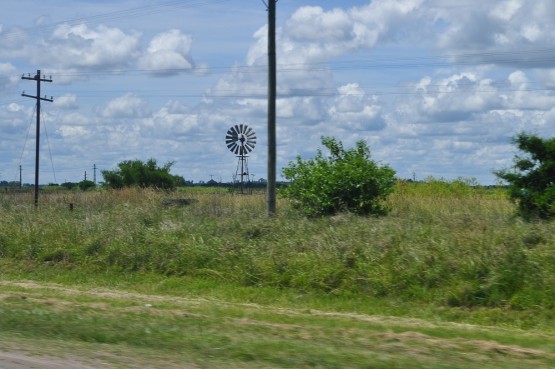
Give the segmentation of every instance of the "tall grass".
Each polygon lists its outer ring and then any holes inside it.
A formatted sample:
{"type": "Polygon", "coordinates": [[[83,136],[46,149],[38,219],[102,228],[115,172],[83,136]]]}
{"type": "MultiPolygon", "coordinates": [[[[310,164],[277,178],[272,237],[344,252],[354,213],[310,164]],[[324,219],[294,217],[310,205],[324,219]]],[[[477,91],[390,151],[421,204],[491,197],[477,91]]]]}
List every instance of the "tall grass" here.
{"type": "Polygon", "coordinates": [[[33,207],[31,198],[0,194],[0,257],[39,263],[64,265],[89,271],[110,270],[125,273],[146,271],[166,275],[213,279],[241,285],[291,288],[303,292],[317,291],[335,294],[351,293],[360,296],[391,297],[428,302],[449,306],[491,306],[518,309],[555,309],[555,227],[553,222],[527,223],[514,216],[514,208],[501,189],[479,189],[460,182],[431,181],[427,183],[400,183],[388,201],[390,212],[386,217],[362,217],[346,214],[325,218],[307,219],[299,215],[281,198],[278,203],[278,216],[272,219],[265,217],[264,194],[240,195],[224,192],[188,191],[170,194],[138,189],[76,193],[60,193],[42,197],[38,210],[33,207]],[[193,198],[199,201],[188,206],[163,206],[162,199],[175,196],[193,198]]]}

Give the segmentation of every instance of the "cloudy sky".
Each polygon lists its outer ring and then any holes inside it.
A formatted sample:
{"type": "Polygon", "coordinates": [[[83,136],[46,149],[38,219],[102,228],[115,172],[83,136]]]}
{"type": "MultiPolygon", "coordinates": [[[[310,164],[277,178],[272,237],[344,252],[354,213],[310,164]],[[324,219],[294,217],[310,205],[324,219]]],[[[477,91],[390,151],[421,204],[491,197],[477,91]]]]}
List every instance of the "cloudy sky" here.
{"type": "MultiPolygon", "coordinates": [[[[0,18],[0,180],[19,180],[19,165],[23,167],[23,182],[34,182],[35,100],[20,94],[36,94],[36,82],[20,78],[39,69],[54,82],[41,84],[41,94],[55,99],[41,104],[41,183],[75,181],[93,178],[93,168],[112,169],[122,160],[156,158],[160,164],[175,161],[172,172],[194,181],[231,181],[238,159],[225,147],[225,132],[235,124],[245,123],[255,130],[259,140],[248,161],[252,178],[266,178],[267,146],[267,11],[263,0],[71,0],[3,0],[0,18]]],[[[334,136],[350,148],[358,139],[368,141],[374,159],[390,165],[401,178],[475,178],[482,184],[496,183],[492,170],[510,166],[516,152],[509,139],[523,130],[546,137],[555,136],[555,4],[550,0],[278,0],[277,9],[278,102],[277,107],[278,172],[297,156],[312,158],[320,145],[320,136],[334,136]]]]}

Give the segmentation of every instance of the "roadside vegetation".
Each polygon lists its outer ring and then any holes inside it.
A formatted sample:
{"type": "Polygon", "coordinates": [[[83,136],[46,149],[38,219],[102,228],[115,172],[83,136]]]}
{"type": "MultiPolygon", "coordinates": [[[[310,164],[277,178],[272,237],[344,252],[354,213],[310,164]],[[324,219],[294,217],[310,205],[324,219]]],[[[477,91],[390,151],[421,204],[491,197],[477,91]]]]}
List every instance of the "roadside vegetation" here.
{"type": "Polygon", "coordinates": [[[372,162],[369,149],[361,140],[354,149],[344,149],[340,141],[324,137],[321,142],[331,153],[327,158],[320,151],[314,160],[292,162],[283,172],[293,183],[281,191],[276,217],[267,218],[263,192],[242,196],[223,188],[182,187],[172,192],[177,177],[169,174],[171,162],[160,168],[154,162],[121,162],[118,170],[103,173],[107,182],[104,187],[78,191],[55,191],[43,194],[39,208],[33,207],[32,194],[24,192],[0,192],[0,351],[24,348],[99,358],[121,367],[337,368],[555,368],[555,223],[550,219],[553,212],[551,142],[523,134],[514,140],[530,157],[515,158],[515,168],[496,172],[510,186],[486,188],[464,178],[449,182],[431,178],[423,182],[395,180],[392,169],[372,162]]]}
{"type": "Polygon", "coordinates": [[[345,149],[342,142],[330,137],[322,137],[322,144],[329,152],[327,156],[319,149],[314,159],[304,160],[299,156],[283,170],[284,177],[291,182],[283,189],[282,194],[291,200],[293,206],[309,217],[332,215],[347,212],[362,215],[382,215],[386,213],[383,202],[393,190],[395,183],[395,171],[386,165],[380,165],[370,158],[370,150],[365,141],[361,140],[357,142],[355,148],[345,149]]]}
{"type": "Polygon", "coordinates": [[[527,220],[536,218],[547,219],[555,217],[555,138],[545,139],[533,134],[529,134],[522,132],[512,140],[521,153],[514,158],[514,164],[512,168],[495,171],[497,176],[508,184],[509,196],[518,206],[518,214],[527,220]]]}
{"type": "Polygon", "coordinates": [[[555,224],[547,221],[529,222],[515,216],[515,207],[507,198],[505,189],[473,187],[467,182],[430,180],[424,183],[399,182],[384,204],[391,210],[386,217],[364,216],[343,213],[330,217],[306,218],[281,197],[278,203],[278,217],[266,219],[264,194],[236,195],[222,189],[194,189],[165,193],[146,188],[53,193],[42,197],[39,209],[33,207],[31,193],[0,194],[0,294],[4,301],[0,310],[0,340],[51,338],[68,342],[124,344],[137,350],[155,340],[161,353],[178,345],[201,356],[218,346],[228,351],[216,351],[215,361],[200,367],[218,367],[215,363],[226,358],[237,367],[401,367],[410,361],[411,350],[394,353],[364,351],[376,342],[408,342],[417,351],[423,342],[438,365],[430,367],[428,353],[412,367],[469,368],[485,357],[492,359],[486,367],[503,367],[514,358],[518,368],[555,366],[555,224]],[[484,340],[483,344],[506,345],[535,352],[518,358],[488,351],[464,361],[468,341],[484,340]],[[189,313],[173,303],[175,297],[209,300],[207,310],[189,313]],[[372,324],[361,330],[345,327],[362,324],[348,317],[327,319],[336,313],[361,315],[363,320],[379,319],[379,330],[372,324]],[[452,356],[432,350],[434,340],[440,338],[461,361],[456,365],[448,365],[452,356]],[[149,296],[162,296],[164,312],[130,308],[148,303],[149,296]],[[242,303],[257,303],[258,309],[276,312],[274,317],[251,316],[242,303]],[[113,301],[86,291],[104,288],[122,296],[113,301]],[[167,198],[185,198],[198,200],[186,206],[165,206],[167,198]],[[387,316],[420,319],[423,326],[416,329],[387,316]],[[78,297],[65,297],[56,292],[65,288],[79,289],[78,297]],[[228,325],[229,331],[218,329],[232,317],[247,320],[228,325]],[[453,322],[478,325],[473,328],[443,327],[453,322]],[[366,360],[383,358],[383,365],[367,366],[366,360]],[[182,335],[193,330],[198,341],[184,339],[182,335]],[[145,336],[143,323],[159,336],[145,336]],[[310,352],[316,350],[328,352],[317,360],[310,352]],[[316,319],[308,313],[312,308],[322,312],[316,319]],[[142,296],[126,300],[125,293],[136,293],[142,296]],[[361,339],[372,331],[372,342],[361,339]],[[287,323],[287,329],[267,327],[287,323]],[[281,309],[291,309],[291,316],[280,313],[281,309]],[[285,350],[280,354],[268,354],[274,350],[285,350]],[[339,360],[347,360],[348,365],[338,365],[339,360]]]}
{"type": "Polygon", "coordinates": [[[299,214],[282,199],[280,203],[280,214],[273,222],[265,218],[263,195],[241,196],[228,193],[184,192],[180,196],[193,198],[199,201],[187,207],[161,205],[169,195],[146,189],[53,194],[44,198],[38,211],[16,196],[1,196],[0,254],[2,258],[99,270],[108,269],[125,273],[143,272],[227,281],[242,286],[262,286],[293,289],[301,293],[319,292],[337,294],[347,293],[375,297],[391,297],[457,307],[508,307],[516,309],[552,309],[555,302],[554,228],[551,222],[526,222],[514,216],[514,208],[502,190],[473,188],[462,182],[449,183],[433,181],[426,183],[399,182],[387,202],[391,212],[387,217],[363,217],[347,214],[309,220],[299,214]],[[68,203],[74,203],[74,211],[68,211],[68,203]]]}

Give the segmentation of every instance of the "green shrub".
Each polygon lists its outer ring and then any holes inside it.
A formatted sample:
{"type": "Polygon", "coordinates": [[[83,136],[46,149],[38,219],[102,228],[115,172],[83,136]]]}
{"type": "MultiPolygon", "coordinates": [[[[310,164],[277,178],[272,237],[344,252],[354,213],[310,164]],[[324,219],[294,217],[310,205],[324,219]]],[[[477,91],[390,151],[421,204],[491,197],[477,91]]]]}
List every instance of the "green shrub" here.
{"type": "Polygon", "coordinates": [[[81,190],[86,191],[96,187],[96,185],[93,181],[87,180],[82,180],[78,185],[78,186],[81,190]]]}
{"type": "Polygon", "coordinates": [[[393,190],[395,182],[393,169],[386,165],[380,166],[370,158],[370,151],[366,143],[361,140],[356,143],[356,148],[345,150],[341,142],[329,137],[322,137],[322,144],[330,151],[330,156],[325,157],[319,149],[315,158],[304,161],[299,157],[287,167],[283,169],[284,178],[293,182],[282,191],[285,197],[293,200],[293,204],[309,216],[333,215],[339,212],[350,212],[362,215],[373,214],[378,215],[386,212],[382,202],[393,190]]]}
{"type": "Polygon", "coordinates": [[[167,190],[175,188],[177,177],[170,174],[170,170],[174,162],[167,163],[163,166],[159,167],[155,159],[149,159],[146,163],[139,160],[129,160],[120,162],[117,169],[110,171],[105,170],[101,172],[104,178],[106,186],[111,188],[118,189],[126,187],[137,186],[143,188],[149,187],[167,190]]]}
{"type": "Polygon", "coordinates": [[[525,156],[516,156],[514,159],[514,166],[509,170],[501,170],[494,172],[497,176],[509,184],[509,195],[512,200],[518,203],[519,214],[527,219],[539,217],[545,219],[555,216],[555,138],[547,139],[543,139],[535,135],[521,133],[512,140],[518,149],[526,154],[525,156]]]}

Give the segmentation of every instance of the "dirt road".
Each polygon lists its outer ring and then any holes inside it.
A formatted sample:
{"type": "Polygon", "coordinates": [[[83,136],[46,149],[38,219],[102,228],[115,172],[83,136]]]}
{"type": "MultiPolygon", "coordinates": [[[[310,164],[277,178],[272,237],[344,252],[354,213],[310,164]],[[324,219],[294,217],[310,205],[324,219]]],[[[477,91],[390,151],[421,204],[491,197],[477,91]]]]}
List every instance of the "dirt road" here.
{"type": "Polygon", "coordinates": [[[28,354],[20,352],[0,352],[0,369],[112,369],[113,367],[105,365],[99,365],[91,366],[72,359],[51,357],[49,356],[32,356],[28,354]]]}

